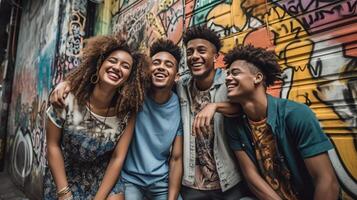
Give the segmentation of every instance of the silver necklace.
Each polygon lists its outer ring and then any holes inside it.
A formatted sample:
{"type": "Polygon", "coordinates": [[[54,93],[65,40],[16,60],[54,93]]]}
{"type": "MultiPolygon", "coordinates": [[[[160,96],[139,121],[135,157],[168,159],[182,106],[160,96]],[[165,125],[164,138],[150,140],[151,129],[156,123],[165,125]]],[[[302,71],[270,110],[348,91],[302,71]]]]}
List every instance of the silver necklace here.
{"type": "MultiPolygon", "coordinates": [[[[93,112],[91,107],[90,96],[88,102],[89,111],[89,115],[90,119],[94,125],[95,125],[95,121],[100,121],[98,122],[102,123],[100,127],[99,126],[100,132],[98,133],[102,133],[102,132],[104,129],[106,125],[105,123],[109,112],[109,105],[107,108],[106,114],[104,118],[103,122],[98,119],[98,118],[94,116],[92,112],[93,112]]],[[[93,129],[95,126],[92,126],[93,129]]]]}

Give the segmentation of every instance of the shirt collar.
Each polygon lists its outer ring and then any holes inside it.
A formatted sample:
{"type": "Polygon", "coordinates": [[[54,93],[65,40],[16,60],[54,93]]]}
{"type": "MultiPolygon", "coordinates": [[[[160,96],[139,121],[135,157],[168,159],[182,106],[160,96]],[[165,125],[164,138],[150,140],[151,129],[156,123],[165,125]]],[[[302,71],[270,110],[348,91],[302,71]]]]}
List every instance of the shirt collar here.
{"type": "Polygon", "coordinates": [[[276,127],[278,115],[278,107],[276,98],[268,94],[267,95],[267,100],[268,104],[267,111],[267,124],[269,124],[273,131],[276,127]]]}
{"type": "MultiPolygon", "coordinates": [[[[223,70],[219,68],[217,69],[216,70],[215,75],[213,83],[211,87],[211,89],[215,88],[215,87],[220,85],[225,84],[225,80],[226,76],[223,70]]],[[[185,85],[190,87],[190,86],[193,81],[193,79],[192,74],[189,79],[185,83],[185,85]]]]}

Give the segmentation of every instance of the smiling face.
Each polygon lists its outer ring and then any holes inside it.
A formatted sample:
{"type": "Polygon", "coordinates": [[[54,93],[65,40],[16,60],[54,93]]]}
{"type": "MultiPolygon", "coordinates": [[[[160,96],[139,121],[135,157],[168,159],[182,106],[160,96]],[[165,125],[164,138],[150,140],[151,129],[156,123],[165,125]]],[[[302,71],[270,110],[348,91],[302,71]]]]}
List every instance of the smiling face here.
{"type": "Polygon", "coordinates": [[[207,77],[213,73],[215,73],[214,66],[214,62],[218,55],[215,46],[210,42],[204,39],[193,39],[187,42],[187,64],[192,74],[192,76],[198,79],[203,79],[207,77]]]}
{"type": "Polygon", "coordinates": [[[240,99],[251,96],[251,94],[255,92],[258,86],[264,87],[262,84],[262,79],[263,75],[258,70],[255,66],[249,63],[244,60],[235,60],[230,66],[226,79],[227,95],[230,100],[234,102],[239,102],[240,99]]]}
{"type": "Polygon", "coordinates": [[[157,89],[167,89],[171,90],[175,82],[175,78],[177,74],[178,68],[178,64],[174,56],[167,52],[159,52],[152,56],[152,63],[150,67],[150,71],[152,83],[152,87],[156,88],[157,89]]]}
{"type": "Polygon", "coordinates": [[[115,89],[121,86],[129,77],[132,69],[133,61],[132,57],[128,52],[121,50],[116,50],[111,53],[104,61],[101,66],[99,72],[99,84],[102,84],[112,88],[115,89]]]}

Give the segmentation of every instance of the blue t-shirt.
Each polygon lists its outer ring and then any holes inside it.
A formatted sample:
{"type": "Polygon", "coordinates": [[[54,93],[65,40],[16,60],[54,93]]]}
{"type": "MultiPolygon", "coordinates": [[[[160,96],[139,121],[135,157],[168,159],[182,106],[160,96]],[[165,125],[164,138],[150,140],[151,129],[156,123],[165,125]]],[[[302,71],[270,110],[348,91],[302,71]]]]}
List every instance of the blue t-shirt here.
{"type": "Polygon", "coordinates": [[[134,137],[133,137],[121,174],[122,178],[126,181],[132,183],[142,186],[147,186],[153,183],[164,180],[168,178],[170,150],[176,136],[182,136],[182,130],[180,110],[179,101],[177,96],[174,92],[169,100],[163,104],[158,104],[149,97],[147,96],[144,101],[143,110],[138,113],[136,120],[134,137]]]}

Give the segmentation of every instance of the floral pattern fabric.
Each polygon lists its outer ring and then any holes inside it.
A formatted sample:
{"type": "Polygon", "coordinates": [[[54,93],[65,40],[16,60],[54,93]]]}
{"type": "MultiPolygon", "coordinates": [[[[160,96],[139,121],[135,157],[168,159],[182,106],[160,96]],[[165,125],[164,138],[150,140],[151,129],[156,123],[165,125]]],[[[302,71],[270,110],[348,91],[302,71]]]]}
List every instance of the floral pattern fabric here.
{"type": "MultiPolygon", "coordinates": [[[[210,124],[210,128],[202,134],[196,134],[196,155],[195,178],[194,185],[191,187],[200,190],[215,190],[220,189],[220,182],[217,169],[216,168],[216,162],[214,156],[213,150],[214,142],[213,119],[210,124]]],[[[193,80],[192,83],[192,100],[193,98],[192,108],[191,108],[195,116],[211,101],[210,89],[203,91],[198,90],[193,80]]]]}
{"type": "MultiPolygon", "coordinates": [[[[91,112],[87,106],[80,106],[72,94],[69,94],[66,100],[66,105],[65,109],[55,109],[51,105],[47,111],[48,118],[58,127],[62,129],[61,147],[64,160],[65,170],[68,183],[75,200],[93,199],[98,190],[111,157],[113,151],[128,122],[129,112],[124,118],[119,120],[116,116],[110,117],[103,117],[91,112]]],[[[44,199],[48,200],[57,199],[56,188],[52,175],[48,166],[45,168],[44,185],[44,199]]],[[[112,190],[110,194],[124,193],[124,186],[122,182],[118,181],[112,190]]]]}
{"type": "Polygon", "coordinates": [[[258,168],[262,176],[265,180],[271,187],[282,199],[287,200],[298,200],[292,189],[291,182],[291,176],[290,171],[281,164],[276,157],[277,153],[277,145],[271,132],[265,118],[263,121],[256,122],[249,120],[250,125],[252,130],[252,136],[255,146],[255,151],[258,164],[258,168]]]}

